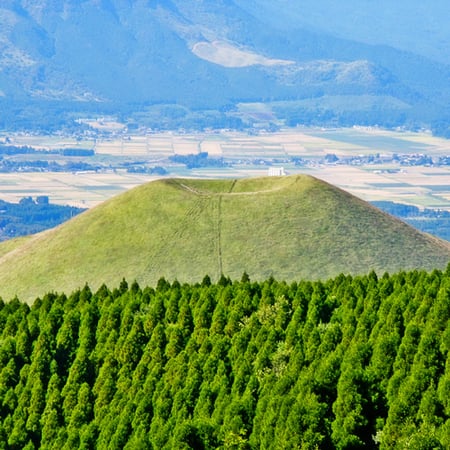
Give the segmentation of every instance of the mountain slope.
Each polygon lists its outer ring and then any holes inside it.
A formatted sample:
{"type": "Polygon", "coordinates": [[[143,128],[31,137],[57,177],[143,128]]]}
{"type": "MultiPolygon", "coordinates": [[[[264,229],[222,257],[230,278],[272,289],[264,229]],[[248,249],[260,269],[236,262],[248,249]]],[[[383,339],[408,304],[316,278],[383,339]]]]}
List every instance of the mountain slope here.
{"type": "MultiPolygon", "coordinates": [[[[280,33],[231,2],[218,2],[214,5],[203,2],[164,1],[129,5],[112,0],[99,4],[93,1],[77,2],[64,1],[59,7],[48,1],[40,1],[41,8],[32,8],[23,2],[23,9],[5,9],[0,17],[11,25],[2,31],[5,56],[0,63],[9,79],[19,81],[12,93],[20,93],[42,98],[128,102],[147,101],[184,102],[188,104],[219,105],[236,98],[257,100],[269,86],[275,96],[295,95],[295,88],[301,87],[305,71],[325,88],[337,76],[320,62],[314,70],[297,63],[325,58],[342,59],[342,50],[345,46],[345,63],[356,59],[348,56],[349,43],[334,42],[320,34],[295,29],[295,42],[290,42],[280,33]],[[318,77],[324,72],[328,74],[328,80],[318,77]],[[228,48],[225,54],[214,50],[228,48]],[[290,66],[286,80],[286,65],[290,66]]],[[[357,85],[362,84],[364,89],[372,89],[371,84],[361,80],[357,85]]],[[[353,71],[344,63],[341,70],[353,71]]],[[[8,94],[8,85],[3,90],[8,94]]]]}
{"type": "Polygon", "coordinates": [[[299,2],[292,2],[288,0],[236,0],[234,2],[254,16],[267,19],[273,26],[283,30],[304,27],[310,29],[325,31],[332,35],[346,39],[376,45],[383,45],[402,50],[415,53],[447,64],[450,63],[450,31],[446,23],[450,6],[446,0],[431,0],[427,2],[400,0],[393,2],[389,0],[370,1],[348,0],[337,2],[330,0],[303,0],[299,2]]]}
{"type": "Polygon", "coordinates": [[[379,272],[418,268],[443,268],[450,260],[450,245],[419,232],[351,195],[309,176],[292,176],[234,180],[201,180],[171,179],[158,181],[136,188],[76,217],[63,225],[24,241],[8,252],[2,253],[0,245],[0,295],[5,299],[17,294],[21,299],[31,300],[49,290],[69,292],[87,283],[95,288],[102,284],[117,285],[123,277],[144,284],[155,284],[160,277],[185,281],[200,281],[206,273],[216,280],[222,273],[234,279],[239,278],[245,270],[252,279],[265,279],[271,275],[279,279],[324,278],[341,273],[365,273],[373,269],[379,272]]]}
{"type": "MultiPolygon", "coordinates": [[[[20,101],[39,101],[39,107],[48,109],[53,106],[44,102],[62,102],[61,108],[68,110],[81,109],[77,102],[98,104],[98,111],[123,112],[125,104],[135,109],[154,103],[178,103],[189,107],[218,109],[241,102],[286,101],[341,95],[372,95],[391,99],[391,103],[404,105],[400,111],[394,107],[373,113],[369,124],[426,126],[441,117],[450,99],[450,67],[443,50],[429,58],[424,48],[437,48],[437,41],[446,40],[446,33],[427,38],[426,26],[420,27],[420,3],[410,5],[401,33],[392,26],[393,17],[398,20],[398,7],[387,17],[389,9],[370,7],[375,24],[389,28],[392,39],[384,39],[372,29],[368,36],[365,32],[366,9],[352,0],[332,8],[327,0],[298,4],[281,0],[270,3],[263,0],[248,2],[239,1],[155,0],[144,2],[86,0],[81,2],[45,0],[33,1],[20,0],[2,3],[0,10],[0,101],[15,118],[22,116],[13,110],[15,104],[27,109],[20,101]],[[405,33],[411,23],[419,33],[405,33]],[[333,16],[323,11],[320,5],[328,6],[333,16]],[[390,112],[394,119],[385,119],[390,112]]],[[[428,9],[429,22],[440,17],[443,6],[439,3],[428,9]]],[[[357,123],[366,120],[367,114],[358,114],[352,121],[357,123]]],[[[339,120],[339,108],[335,113],[339,120]]]]}

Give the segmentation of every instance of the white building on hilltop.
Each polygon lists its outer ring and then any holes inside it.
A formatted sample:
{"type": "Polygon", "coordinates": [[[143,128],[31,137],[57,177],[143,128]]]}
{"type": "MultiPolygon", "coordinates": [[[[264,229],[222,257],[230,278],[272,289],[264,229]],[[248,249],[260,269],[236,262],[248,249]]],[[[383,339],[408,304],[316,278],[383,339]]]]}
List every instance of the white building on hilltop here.
{"type": "Polygon", "coordinates": [[[268,176],[285,176],[286,174],[284,168],[285,167],[270,167],[268,171],[268,176]]]}

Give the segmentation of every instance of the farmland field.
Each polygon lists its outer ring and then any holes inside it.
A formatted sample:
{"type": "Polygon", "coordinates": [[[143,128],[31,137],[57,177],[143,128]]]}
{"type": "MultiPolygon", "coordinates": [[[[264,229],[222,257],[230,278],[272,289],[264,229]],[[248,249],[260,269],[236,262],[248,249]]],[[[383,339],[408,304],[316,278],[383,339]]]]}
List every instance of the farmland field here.
{"type": "Polygon", "coordinates": [[[340,187],[366,200],[388,200],[426,207],[450,210],[450,166],[438,162],[445,158],[450,159],[450,141],[434,137],[427,133],[397,132],[366,128],[332,129],[294,128],[272,133],[261,132],[253,135],[229,131],[188,134],[170,132],[139,135],[129,135],[124,132],[102,138],[82,137],[12,135],[0,134],[0,140],[7,137],[9,142],[18,146],[24,145],[47,150],[70,148],[93,149],[96,155],[85,160],[101,162],[103,169],[95,171],[55,172],[17,172],[0,174],[0,199],[16,201],[25,196],[48,195],[52,202],[87,207],[91,207],[125,190],[159,177],[148,172],[135,173],[115,164],[119,162],[132,166],[138,164],[148,167],[163,167],[168,176],[199,177],[239,177],[267,175],[269,167],[284,167],[286,174],[307,173],[340,187]],[[223,167],[211,166],[188,168],[182,164],[172,162],[169,158],[175,155],[194,155],[202,152],[207,153],[209,158],[222,158],[225,163],[223,167]],[[432,165],[414,162],[420,155],[432,159],[432,165]],[[325,159],[331,154],[336,161],[325,159]],[[403,158],[401,162],[395,159],[398,155],[403,158]]]}

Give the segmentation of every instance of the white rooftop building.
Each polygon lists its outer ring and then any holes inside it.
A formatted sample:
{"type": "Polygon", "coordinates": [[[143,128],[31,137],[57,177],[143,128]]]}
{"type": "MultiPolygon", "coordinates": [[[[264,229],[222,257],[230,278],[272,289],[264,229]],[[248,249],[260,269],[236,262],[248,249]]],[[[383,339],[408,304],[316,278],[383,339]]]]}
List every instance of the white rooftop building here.
{"type": "Polygon", "coordinates": [[[270,167],[268,171],[268,176],[285,176],[286,174],[284,168],[285,167],[270,167]]]}

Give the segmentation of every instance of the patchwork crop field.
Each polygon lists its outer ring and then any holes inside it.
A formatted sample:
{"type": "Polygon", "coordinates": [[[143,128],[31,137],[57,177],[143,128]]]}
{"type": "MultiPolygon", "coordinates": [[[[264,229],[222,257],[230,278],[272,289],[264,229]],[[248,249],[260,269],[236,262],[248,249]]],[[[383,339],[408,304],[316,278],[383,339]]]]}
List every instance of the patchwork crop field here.
{"type": "Polygon", "coordinates": [[[396,132],[370,128],[330,129],[296,128],[272,133],[262,132],[251,135],[229,131],[188,134],[171,132],[140,135],[129,135],[124,132],[106,137],[80,137],[9,135],[7,140],[16,146],[26,145],[34,148],[51,150],[65,148],[93,149],[96,154],[83,160],[100,162],[102,169],[94,171],[52,172],[13,172],[0,174],[0,200],[17,201],[26,196],[48,195],[52,202],[87,207],[96,205],[120,192],[160,177],[147,171],[133,171],[123,168],[139,165],[145,167],[163,167],[168,176],[211,178],[242,177],[267,175],[269,167],[283,167],[287,174],[307,173],[344,189],[366,200],[388,200],[425,207],[450,209],[450,141],[432,136],[428,133],[396,132]],[[225,164],[188,168],[183,164],[173,162],[169,158],[175,155],[194,155],[207,152],[209,158],[221,158],[225,164]]]}

